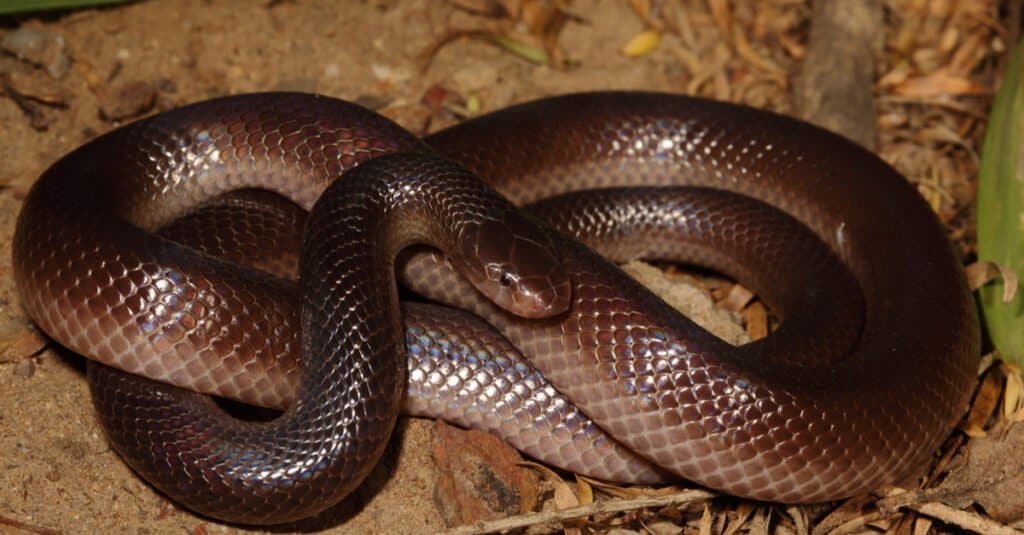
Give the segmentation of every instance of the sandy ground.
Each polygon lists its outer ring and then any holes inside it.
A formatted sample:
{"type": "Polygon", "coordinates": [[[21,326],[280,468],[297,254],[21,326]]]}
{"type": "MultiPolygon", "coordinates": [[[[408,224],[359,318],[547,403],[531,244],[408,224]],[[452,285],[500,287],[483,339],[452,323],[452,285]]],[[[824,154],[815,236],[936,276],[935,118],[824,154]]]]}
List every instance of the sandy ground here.
{"type": "MultiPolygon", "coordinates": [[[[490,28],[496,23],[435,0],[334,2],[307,0],[251,3],[216,0],[147,1],[127,6],[7,22],[0,35],[23,25],[62,35],[72,67],[65,77],[48,82],[63,103],[60,107],[40,107],[46,129],[36,129],[12,98],[0,100],[0,284],[0,517],[64,533],[228,533],[240,528],[224,526],[177,509],[129,471],[109,447],[93,413],[80,357],[47,349],[26,360],[44,343],[20,309],[10,276],[10,240],[21,198],[42,170],[64,153],[118,123],[101,118],[100,101],[136,81],[156,88],[155,109],[227,94],[274,89],[313,91],[370,104],[419,134],[456,120],[455,116],[433,113],[420,101],[431,87],[442,86],[455,95],[478,98],[483,112],[542,95],[583,90],[621,88],[673,91],[693,90],[713,96],[737,80],[713,76],[702,82],[681,66],[678,41],[638,59],[624,56],[619,49],[645,26],[624,1],[581,0],[571,5],[587,22],[569,23],[559,38],[561,49],[579,66],[567,70],[535,65],[481,40],[458,40],[441,49],[425,71],[419,71],[418,56],[449,28],[490,28]]],[[[350,502],[297,529],[352,533],[430,533],[445,528],[432,497],[438,474],[430,449],[430,422],[407,421],[382,466],[350,502]]],[[[788,112],[789,96],[784,88],[769,81],[751,81],[747,72],[745,91],[727,95],[760,106],[788,112]]],[[[777,1],[779,12],[796,28],[806,15],[806,7],[777,1]]],[[[719,46],[707,45],[689,52],[702,61],[725,63],[719,46]]],[[[709,13],[698,9],[690,18],[695,27],[715,29],[709,13]]],[[[782,67],[790,71],[797,60],[783,57],[782,67]]]]}

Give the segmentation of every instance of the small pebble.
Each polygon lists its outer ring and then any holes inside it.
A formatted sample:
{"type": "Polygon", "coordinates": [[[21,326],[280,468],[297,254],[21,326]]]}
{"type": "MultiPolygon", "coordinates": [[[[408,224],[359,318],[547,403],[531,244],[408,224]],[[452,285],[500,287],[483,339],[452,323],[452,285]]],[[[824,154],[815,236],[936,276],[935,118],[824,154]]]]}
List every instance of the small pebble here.
{"type": "Polygon", "coordinates": [[[46,104],[58,106],[66,105],[70,97],[64,86],[36,70],[29,73],[11,72],[7,80],[9,88],[18,94],[46,104]]]}
{"type": "Polygon", "coordinates": [[[14,367],[14,372],[15,376],[25,379],[33,378],[36,368],[36,364],[32,358],[26,358],[17,362],[14,367]]]}
{"type": "Polygon", "coordinates": [[[142,81],[133,81],[107,86],[99,92],[98,97],[101,114],[106,120],[114,121],[139,116],[149,111],[154,106],[156,94],[152,84],[142,81]]]}
{"type": "Polygon", "coordinates": [[[58,34],[25,27],[21,27],[5,36],[0,44],[2,48],[20,59],[41,67],[53,78],[60,79],[67,75],[70,68],[70,60],[65,52],[66,44],[64,38],[58,34]]]}
{"type": "Polygon", "coordinates": [[[167,78],[162,78],[157,81],[156,86],[157,90],[164,93],[168,93],[173,94],[177,92],[177,86],[173,79],[167,78]]]}
{"type": "Polygon", "coordinates": [[[46,339],[27,318],[19,317],[10,320],[0,325],[0,363],[18,363],[30,360],[29,357],[41,351],[48,344],[46,339]]]}

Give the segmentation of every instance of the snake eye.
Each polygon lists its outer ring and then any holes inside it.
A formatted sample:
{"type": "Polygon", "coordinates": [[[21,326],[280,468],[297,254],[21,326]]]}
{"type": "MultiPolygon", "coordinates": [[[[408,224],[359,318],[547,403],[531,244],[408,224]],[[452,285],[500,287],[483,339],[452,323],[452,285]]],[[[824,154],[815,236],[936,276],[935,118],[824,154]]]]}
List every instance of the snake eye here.
{"type": "Polygon", "coordinates": [[[499,277],[498,281],[501,286],[505,288],[512,286],[513,282],[513,278],[507,273],[502,273],[499,277]]]}

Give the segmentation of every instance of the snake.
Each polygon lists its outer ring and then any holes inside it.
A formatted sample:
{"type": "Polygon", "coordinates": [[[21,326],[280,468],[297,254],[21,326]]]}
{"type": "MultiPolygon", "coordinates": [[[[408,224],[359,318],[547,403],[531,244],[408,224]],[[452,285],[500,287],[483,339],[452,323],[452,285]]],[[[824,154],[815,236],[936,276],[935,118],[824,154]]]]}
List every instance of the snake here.
{"type": "MultiPolygon", "coordinates": [[[[335,98],[295,93],[239,94],[192,104],[124,125],[77,148],[45,171],[25,198],[13,240],[13,270],[21,304],[52,339],[100,364],[88,367],[95,405],[112,444],[129,465],[172,499],[203,515],[244,524],[280,523],[313,515],[340,501],[364,479],[390,437],[405,391],[450,390],[438,410],[491,397],[494,428],[518,413],[536,452],[553,446],[535,430],[544,421],[585,451],[573,462],[620,481],[678,478],[739,497],[783,503],[823,502],[869,492],[906,476],[932,456],[963,415],[973,389],[980,352],[978,319],[958,256],[933,210],[907,180],[878,156],[839,135],[790,117],[734,104],[672,94],[616,91],[569,94],[522,103],[468,120],[420,139],[375,112],[335,98]],[[298,282],[203,251],[164,232],[238,190],[268,190],[308,213],[297,252],[298,282]],[[750,286],[781,320],[773,334],[752,343],[733,347],[687,319],[610,263],[635,257],[694,264],[724,273],[750,286]],[[236,420],[205,393],[284,410],[271,421],[236,420]],[[467,310],[445,312],[399,301],[398,279],[428,298],[467,310]]],[[[244,222],[226,233],[249,233],[259,243],[261,226],[244,222]]],[[[457,408],[468,425],[485,420],[478,409],[457,408]]],[[[232,208],[213,216],[235,220],[232,208]]]]}

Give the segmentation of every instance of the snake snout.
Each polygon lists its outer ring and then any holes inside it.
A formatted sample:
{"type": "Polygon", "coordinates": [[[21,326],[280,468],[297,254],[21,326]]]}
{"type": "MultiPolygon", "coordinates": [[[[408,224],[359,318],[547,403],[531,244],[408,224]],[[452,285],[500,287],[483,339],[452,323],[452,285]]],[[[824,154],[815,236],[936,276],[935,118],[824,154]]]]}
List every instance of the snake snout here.
{"type": "Polygon", "coordinates": [[[554,316],[568,310],[571,296],[570,280],[560,258],[542,229],[516,212],[509,212],[503,220],[486,222],[477,228],[473,238],[466,241],[464,249],[469,248],[465,256],[468,263],[474,264],[468,272],[475,286],[497,305],[512,313],[525,318],[545,318],[554,316]]]}

